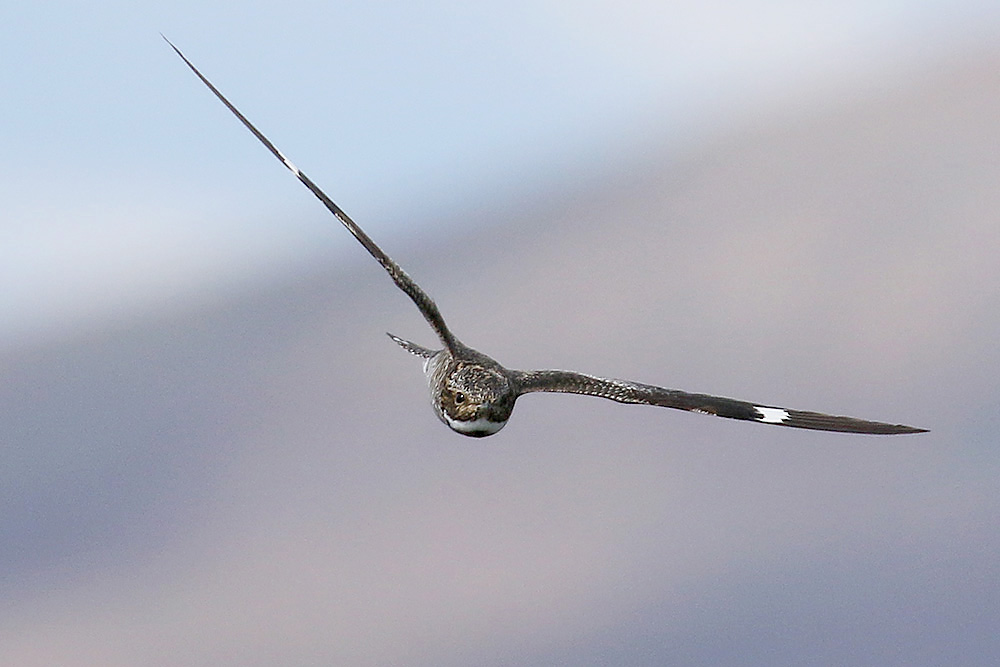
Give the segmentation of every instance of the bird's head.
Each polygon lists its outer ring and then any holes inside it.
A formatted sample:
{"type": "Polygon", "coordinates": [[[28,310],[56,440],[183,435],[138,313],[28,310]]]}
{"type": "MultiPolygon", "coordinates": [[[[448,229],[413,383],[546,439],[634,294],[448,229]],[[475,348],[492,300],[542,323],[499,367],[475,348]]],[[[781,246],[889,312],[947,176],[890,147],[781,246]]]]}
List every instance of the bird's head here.
{"type": "Polygon", "coordinates": [[[424,359],[424,370],[427,378],[433,406],[440,420],[456,432],[473,437],[482,437],[494,434],[506,424],[512,411],[518,393],[510,373],[494,360],[456,341],[458,356],[448,349],[434,351],[393,335],[388,335],[406,351],[424,359]]]}
{"type": "Polygon", "coordinates": [[[473,362],[459,361],[454,363],[440,383],[431,383],[432,399],[440,419],[456,432],[473,437],[482,437],[494,434],[506,424],[513,409],[516,394],[509,379],[502,369],[489,367],[473,362]]]}

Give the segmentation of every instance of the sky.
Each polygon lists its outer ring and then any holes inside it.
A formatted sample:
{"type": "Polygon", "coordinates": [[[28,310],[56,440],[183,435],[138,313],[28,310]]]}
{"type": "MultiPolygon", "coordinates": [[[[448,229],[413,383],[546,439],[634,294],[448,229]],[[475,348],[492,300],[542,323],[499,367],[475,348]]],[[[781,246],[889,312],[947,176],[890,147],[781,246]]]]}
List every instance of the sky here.
{"type": "Polygon", "coordinates": [[[31,2],[8,8],[0,32],[4,167],[0,171],[0,192],[5,204],[0,226],[0,348],[63,337],[193,302],[332,259],[350,241],[330,231],[324,212],[288,177],[283,181],[269,157],[198,83],[158,36],[166,34],[299,165],[351,213],[385,237],[426,238],[448,233],[437,221],[474,206],[533,196],[618,169],[663,146],[680,151],[764,109],[880,79],[888,71],[907,69],[994,34],[1000,10],[987,2],[680,2],[668,3],[560,2],[448,3],[353,2],[231,3],[31,2]]]}
{"type": "Polygon", "coordinates": [[[0,26],[0,149],[0,376],[0,663],[21,665],[990,664],[1000,649],[997,417],[1000,323],[996,50],[1000,12],[995,2],[691,2],[681,3],[538,3],[103,4],[36,3],[6,10],[0,26]],[[517,368],[560,367],[783,405],[914,424],[932,432],[907,438],[857,438],[759,425],[572,396],[526,396],[501,434],[476,441],[451,433],[430,411],[419,363],[381,335],[388,330],[426,345],[434,342],[419,314],[354,241],[206,90],[159,37],[162,31],[431,293],[462,340],[517,368]]]}

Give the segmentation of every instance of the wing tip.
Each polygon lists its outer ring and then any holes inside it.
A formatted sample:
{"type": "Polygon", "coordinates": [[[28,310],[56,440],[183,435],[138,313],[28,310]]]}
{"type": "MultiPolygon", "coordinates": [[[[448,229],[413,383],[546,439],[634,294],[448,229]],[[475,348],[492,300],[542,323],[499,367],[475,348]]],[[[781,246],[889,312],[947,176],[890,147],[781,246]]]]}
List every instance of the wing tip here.
{"type": "Polygon", "coordinates": [[[897,432],[901,434],[909,434],[926,433],[930,432],[930,429],[915,427],[904,425],[895,425],[898,430],[897,432]]]}
{"type": "Polygon", "coordinates": [[[759,423],[771,424],[789,427],[836,432],[881,435],[912,434],[928,432],[928,429],[899,424],[893,424],[807,411],[792,410],[767,406],[753,405],[753,419],[759,423]]]}
{"type": "Polygon", "coordinates": [[[898,435],[924,433],[930,430],[902,424],[892,424],[880,422],[801,411],[789,410],[787,420],[780,422],[780,425],[817,430],[875,435],[898,435]]]}

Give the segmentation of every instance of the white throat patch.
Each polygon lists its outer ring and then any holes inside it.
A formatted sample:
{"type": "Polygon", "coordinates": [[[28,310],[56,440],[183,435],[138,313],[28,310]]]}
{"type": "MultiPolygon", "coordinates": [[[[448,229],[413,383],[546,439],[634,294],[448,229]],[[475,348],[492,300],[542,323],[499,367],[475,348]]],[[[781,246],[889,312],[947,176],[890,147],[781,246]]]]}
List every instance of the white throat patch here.
{"type": "Polygon", "coordinates": [[[448,426],[454,430],[467,435],[491,435],[499,431],[507,422],[497,422],[482,418],[466,421],[453,419],[445,414],[448,426]]]}

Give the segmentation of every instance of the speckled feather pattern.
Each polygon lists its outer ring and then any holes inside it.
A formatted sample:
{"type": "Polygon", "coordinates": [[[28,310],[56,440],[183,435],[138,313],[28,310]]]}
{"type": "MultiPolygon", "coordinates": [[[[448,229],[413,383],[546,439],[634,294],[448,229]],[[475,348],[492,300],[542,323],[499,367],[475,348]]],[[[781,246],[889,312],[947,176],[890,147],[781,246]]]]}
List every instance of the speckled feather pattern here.
{"type": "Polygon", "coordinates": [[[623,380],[598,377],[570,371],[549,370],[521,371],[507,369],[491,358],[463,344],[450,332],[436,304],[355,222],[273,144],[164,36],[167,42],[184,62],[209,89],[273,155],[303,183],[383,267],[400,290],[410,297],[442,343],[443,349],[435,351],[389,334],[391,338],[406,351],[424,359],[424,366],[433,407],[440,420],[462,435],[478,437],[496,434],[507,422],[519,395],[535,392],[555,392],[588,395],[625,403],[667,407],[723,417],[797,428],[855,433],[884,434],[918,433],[925,429],[789,409],[704,394],[696,394],[623,380]]]}

